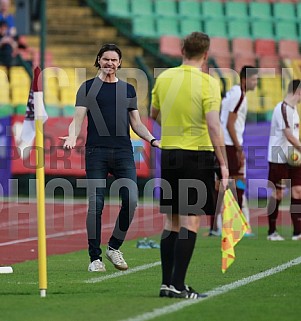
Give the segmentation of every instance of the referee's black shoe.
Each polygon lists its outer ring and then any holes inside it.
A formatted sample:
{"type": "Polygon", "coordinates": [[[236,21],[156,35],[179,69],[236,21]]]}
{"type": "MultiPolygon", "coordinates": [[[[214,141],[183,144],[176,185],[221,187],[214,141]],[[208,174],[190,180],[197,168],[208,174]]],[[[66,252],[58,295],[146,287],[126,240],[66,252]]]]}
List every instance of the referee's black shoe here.
{"type": "Polygon", "coordinates": [[[169,288],[169,297],[173,298],[186,299],[198,299],[207,297],[207,295],[205,294],[201,294],[197,292],[192,288],[188,286],[185,285],[185,289],[181,291],[177,290],[174,286],[171,285],[169,288]]]}
{"type": "Polygon", "coordinates": [[[162,284],[160,288],[159,296],[162,297],[169,297],[169,286],[168,286],[164,284],[162,284]]]}

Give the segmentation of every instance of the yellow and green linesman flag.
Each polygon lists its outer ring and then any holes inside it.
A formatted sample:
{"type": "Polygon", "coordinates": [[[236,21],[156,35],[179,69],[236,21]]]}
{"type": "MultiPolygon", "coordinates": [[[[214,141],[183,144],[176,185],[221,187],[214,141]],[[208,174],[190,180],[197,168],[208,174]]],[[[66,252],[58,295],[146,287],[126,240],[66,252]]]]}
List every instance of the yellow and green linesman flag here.
{"type": "Polygon", "coordinates": [[[234,261],[235,257],[235,253],[234,248],[237,243],[241,240],[243,236],[250,227],[245,218],[239,206],[230,189],[227,189],[224,196],[223,224],[222,225],[222,240],[221,244],[222,256],[222,272],[225,273],[228,268],[234,261]]]}

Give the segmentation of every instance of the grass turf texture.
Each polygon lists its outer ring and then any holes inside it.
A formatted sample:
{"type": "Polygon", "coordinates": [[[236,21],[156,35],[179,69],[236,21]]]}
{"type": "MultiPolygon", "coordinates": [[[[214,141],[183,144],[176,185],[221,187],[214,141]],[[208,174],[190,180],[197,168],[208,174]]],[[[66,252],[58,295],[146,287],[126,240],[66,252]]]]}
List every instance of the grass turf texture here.
{"type": "MultiPolygon", "coordinates": [[[[47,298],[39,297],[37,261],[30,261],[14,265],[14,274],[0,275],[0,291],[1,321],[59,321],[100,319],[107,321],[122,320],[173,304],[182,300],[159,298],[158,293],[161,279],[160,266],[91,284],[85,283],[85,281],[118,272],[105,258],[107,273],[87,273],[88,258],[86,250],[65,255],[48,256],[48,283],[47,298]]],[[[174,313],[155,318],[154,320],[169,320],[178,321],[188,320],[233,321],[274,320],[300,320],[301,310],[301,295],[300,286],[301,264],[279,273],[185,308],[174,313]]],[[[255,231],[257,236],[253,238],[244,238],[236,247],[236,259],[225,275],[221,273],[220,237],[203,237],[204,230],[200,231],[192,261],[187,276],[187,283],[200,291],[204,292],[266,270],[301,256],[301,242],[291,240],[291,227],[282,227],[281,232],[288,240],[283,242],[266,242],[266,227],[260,227],[255,231]]],[[[126,241],[122,249],[130,268],[159,261],[159,249],[136,249],[136,241],[126,241]]]]}

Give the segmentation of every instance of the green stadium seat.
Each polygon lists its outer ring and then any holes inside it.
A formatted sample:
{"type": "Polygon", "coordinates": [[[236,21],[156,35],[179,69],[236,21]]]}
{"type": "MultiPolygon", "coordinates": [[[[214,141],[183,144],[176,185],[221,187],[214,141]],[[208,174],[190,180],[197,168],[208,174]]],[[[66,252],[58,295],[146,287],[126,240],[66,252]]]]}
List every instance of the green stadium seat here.
{"type": "Polygon", "coordinates": [[[246,2],[238,2],[226,1],[225,4],[225,15],[227,19],[233,19],[231,18],[240,19],[248,19],[248,7],[246,2]]]}
{"type": "Polygon", "coordinates": [[[190,18],[192,19],[182,19],[180,22],[180,34],[181,36],[185,36],[195,31],[201,31],[202,29],[202,24],[200,20],[198,19],[190,18]]]}
{"type": "Polygon", "coordinates": [[[219,18],[224,20],[225,18],[224,16],[223,3],[218,1],[202,1],[201,4],[202,17],[205,19],[210,18],[219,18]]]}
{"type": "Polygon", "coordinates": [[[228,23],[228,35],[230,39],[239,38],[251,38],[250,28],[248,20],[237,20],[233,19],[235,20],[230,20],[228,23]]]}
{"type": "Polygon", "coordinates": [[[177,10],[176,1],[164,0],[157,0],[155,1],[154,2],[154,10],[155,14],[162,16],[177,16],[177,10]]]}
{"type": "Polygon", "coordinates": [[[75,108],[76,107],[72,106],[67,105],[69,106],[64,106],[62,110],[63,110],[63,116],[68,117],[73,116],[75,112],[75,108]]]}
{"type": "Polygon", "coordinates": [[[294,40],[298,40],[297,24],[293,21],[280,21],[275,24],[275,36],[277,40],[283,39],[294,40]]]}
{"type": "Polygon", "coordinates": [[[107,0],[107,13],[111,16],[123,18],[129,18],[130,16],[129,4],[129,0],[107,0]]]}
{"type": "Polygon", "coordinates": [[[249,15],[250,19],[254,19],[267,20],[269,21],[273,19],[271,11],[271,4],[267,2],[253,2],[253,1],[249,3],[249,15]]]}
{"type": "Polygon", "coordinates": [[[0,108],[0,118],[3,117],[9,116],[13,114],[13,109],[11,105],[7,104],[3,105],[1,103],[0,108]]]}
{"type": "Polygon", "coordinates": [[[158,34],[156,30],[155,23],[155,19],[151,16],[137,16],[132,19],[132,31],[135,36],[150,38],[158,38],[158,34]]]}
{"type": "Polygon", "coordinates": [[[16,105],[15,108],[15,114],[18,115],[23,115],[24,117],[26,110],[27,106],[24,104],[18,104],[20,105],[16,105]]]}
{"type": "Polygon", "coordinates": [[[296,4],[296,14],[299,21],[301,18],[301,2],[300,2],[296,4]]]}
{"type": "Polygon", "coordinates": [[[273,15],[274,19],[278,22],[280,20],[291,20],[296,21],[296,14],[295,5],[292,3],[283,3],[279,2],[273,4],[273,15]]]}
{"type": "Polygon", "coordinates": [[[62,108],[55,106],[51,106],[49,105],[45,107],[45,109],[49,117],[58,117],[62,115],[62,108]]]}
{"type": "Polygon", "coordinates": [[[131,13],[133,16],[140,15],[153,15],[153,4],[152,0],[142,0],[144,1],[138,0],[131,0],[131,13]]]}
{"type": "Polygon", "coordinates": [[[179,36],[178,20],[177,18],[169,17],[165,17],[163,18],[157,18],[157,33],[159,37],[165,35],[179,36]]]}
{"type": "Polygon", "coordinates": [[[254,20],[256,21],[251,21],[251,25],[252,35],[253,39],[274,39],[273,23],[266,21],[262,21],[254,20]]]}
{"type": "Polygon", "coordinates": [[[181,17],[196,18],[200,17],[201,15],[201,9],[200,2],[195,1],[191,0],[181,0],[183,1],[179,1],[178,6],[179,4],[179,14],[181,17]]]}
{"type": "Polygon", "coordinates": [[[226,27],[226,23],[224,20],[218,19],[209,19],[205,21],[204,22],[204,31],[211,37],[221,37],[225,38],[228,36],[226,27]]]}

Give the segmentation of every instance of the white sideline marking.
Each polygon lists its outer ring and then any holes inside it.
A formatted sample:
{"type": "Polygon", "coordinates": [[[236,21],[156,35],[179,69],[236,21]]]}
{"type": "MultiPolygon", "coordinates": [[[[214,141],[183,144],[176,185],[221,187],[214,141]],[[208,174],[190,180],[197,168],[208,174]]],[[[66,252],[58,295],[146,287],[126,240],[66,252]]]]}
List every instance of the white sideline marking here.
{"type": "Polygon", "coordinates": [[[131,274],[134,273],[148,269],[162,264],[161,263],[159,260],[158,262],[156,262],[139,266],[129,269],[130,270],[116,272],[112,274],[103,276],[102,277],[92,278],[88,280],[84,281],[84,283],[97,283],[102,282],[106,280],[111,279],[125,275],[131,274]]]}
{"type": "Polygon", "coordinates": [[[122,321],[147,321],[163,315],[169,314],[180,310],[184,308],[192,305],[197,304],[203,301],[228,292],[235,289],[253,282],[275,274],[283,271],[293,266],[301,264],[301,256],[288,262],[265,271],[236,281],[216,288],[207,292],[208,297],[195,300],[192,299],[184,300],[178,303],[172,304],[162,308],[158,308],[135,317],[130,318],[121,320],[122,321]]]}

